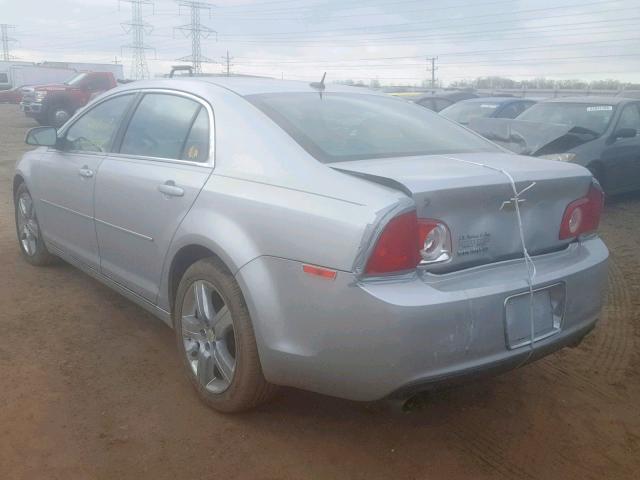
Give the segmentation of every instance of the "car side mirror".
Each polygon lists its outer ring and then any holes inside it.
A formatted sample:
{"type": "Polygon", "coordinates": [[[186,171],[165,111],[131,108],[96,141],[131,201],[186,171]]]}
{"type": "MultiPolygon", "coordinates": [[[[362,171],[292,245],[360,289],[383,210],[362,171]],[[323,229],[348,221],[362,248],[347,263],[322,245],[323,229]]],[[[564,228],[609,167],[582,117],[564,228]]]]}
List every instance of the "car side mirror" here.
{"type": "Polygon", "coordinates": [[[29,130],[26,136],[25,142],[29,145],[55,147],[58,141],[57,132],[56,127],[46,126],[36,127],[29,130]]]}
{"type": "Polygon", "coordinates": [[[632,138],[636,136],[637,134],[637,130],[633,128],[623,128],[616,130],[613,135],[613,139],[624,138],[632,138]]]}

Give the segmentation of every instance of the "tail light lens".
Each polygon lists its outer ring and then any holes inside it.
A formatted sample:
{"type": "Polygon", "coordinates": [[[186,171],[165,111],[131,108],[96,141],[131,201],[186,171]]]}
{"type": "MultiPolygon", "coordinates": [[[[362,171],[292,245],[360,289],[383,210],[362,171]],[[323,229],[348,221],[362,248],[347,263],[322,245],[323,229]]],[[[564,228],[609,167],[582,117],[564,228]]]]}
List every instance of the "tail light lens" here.
{"type": "Polygon", "coordinates": [[[374,249],[369,259],[365,270],[366,274],[383,274],[408,270],[415,268],[419,261],[418,226],[416,212],[412,211],[394,217],[388,224],[378,239],[374,249]]]}
{"type": "Polygon", "coordinates": [[[451,257],[451,236],[448,227],[443,223],[436,220],[428,219],[419,219],[418,226],[420,253],[421,260],[425,263],[435,263],[449,260],[451,257]]]}
{"type": "Polygon", "coordinates": [[[597,186],[592,184],[586,197],[574,201],[569,204],[564,212],[559,235],[560,240],[566,240],[597,231],[599,224],[604,201],[604,196],[602,190],[597,186]]]}
{"type": "Polygon", "coordinates": [[[365,273],[369,275],[395,273],[414,269],[420,263],[434,263],[449,260],[451,256],[451,237],[447,226],[443,223],[436,220],[426,219],[418,219],[414,210],[397,216],[390,221],[378,239],[374,249],[368,260],[365,273]]]}

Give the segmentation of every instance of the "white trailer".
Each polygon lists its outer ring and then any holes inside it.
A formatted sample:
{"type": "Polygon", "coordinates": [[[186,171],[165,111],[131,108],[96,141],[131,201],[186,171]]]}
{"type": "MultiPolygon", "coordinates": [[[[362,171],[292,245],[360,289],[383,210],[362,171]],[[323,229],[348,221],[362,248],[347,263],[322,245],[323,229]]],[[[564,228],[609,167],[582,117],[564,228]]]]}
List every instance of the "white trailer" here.
{"type": "Polygon", "coordinates": [[[0,61],[0,90],[5,90],[13,88],[12,75],[10,70],[14,66],[30,66],[35,64],[31,62],[9,61],[0,61]]]}
{"type": "Polygon", "coordinates": [[[56,68],[36,66],[13,66],[10,70],[13,87],[32,85],[41,85],[55,83],[61,83],[69,79],[78,72],[74,70],[65,68],[56,68]]]}
{"type": "Polygon", "coordinates": [[[124,80],[123,65],[117,64],[83,63],[71,62],[45,62],[38,64],[30,62],[11,62],[0,62],[0,90],[4,90],[25,85],[40,85],[52,83],[61,83],[69,79],[75,74],[79,72],[111,72],[117,80],[124,80]]]}
{"type": "Polygon", "coordinates": [[[121,64],[103,63],[90,63],[68,62],[44,62],[40,65],[52,67],[72,69],[79,72],[91,71],[92,72],[111,72],[117,80],[124,80],[123,67],[121,64]]]}

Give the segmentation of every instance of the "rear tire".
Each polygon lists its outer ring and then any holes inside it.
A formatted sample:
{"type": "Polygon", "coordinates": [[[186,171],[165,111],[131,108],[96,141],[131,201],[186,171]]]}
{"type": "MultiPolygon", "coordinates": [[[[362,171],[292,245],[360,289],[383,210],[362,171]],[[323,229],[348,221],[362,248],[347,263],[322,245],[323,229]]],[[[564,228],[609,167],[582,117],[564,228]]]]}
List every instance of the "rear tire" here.
{"type": "Polygon", "coordinates": [[[263,375],[250,315],[239,286],[227,268],[218,259],[206,258],[196,262],[188,268],[180,281],[177,291],[173,319],[177,345],[185,372],[201,399],[210,407],[221,412],[239,412],[253,408],[272,399],[278,387],[267,382],[263,375]]]}
{"type": "Polygon", "coordinates": [[[58,259],[48,251],[42,237],[41,230],[37,218],[32,198],[25,184],[21,183],[15,191],[14,199],[15,213],[15,221],[20,250],[24,259],[31,264],[37,266],[41,266],[50,265],[58,259]]]}

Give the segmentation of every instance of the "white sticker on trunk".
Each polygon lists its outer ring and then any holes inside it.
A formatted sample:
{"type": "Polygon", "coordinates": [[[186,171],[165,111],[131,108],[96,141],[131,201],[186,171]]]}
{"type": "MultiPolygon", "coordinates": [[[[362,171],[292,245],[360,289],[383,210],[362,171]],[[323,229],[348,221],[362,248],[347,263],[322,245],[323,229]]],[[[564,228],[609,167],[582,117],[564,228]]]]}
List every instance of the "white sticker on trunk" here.
{"type": "Polygon", "coordinates": [[[488,108],[493,109],[497,108],[498,105],[494,104],[481,104],[481,108],[488,108]]]}
{"type": "Polygon", "coordinates": [[[588,107],[586,109],[587,112],[602,111],[611,111],[613,110],[613,106],[609,105],[602,105],[598,106],[594,106],[588,107]]]}

